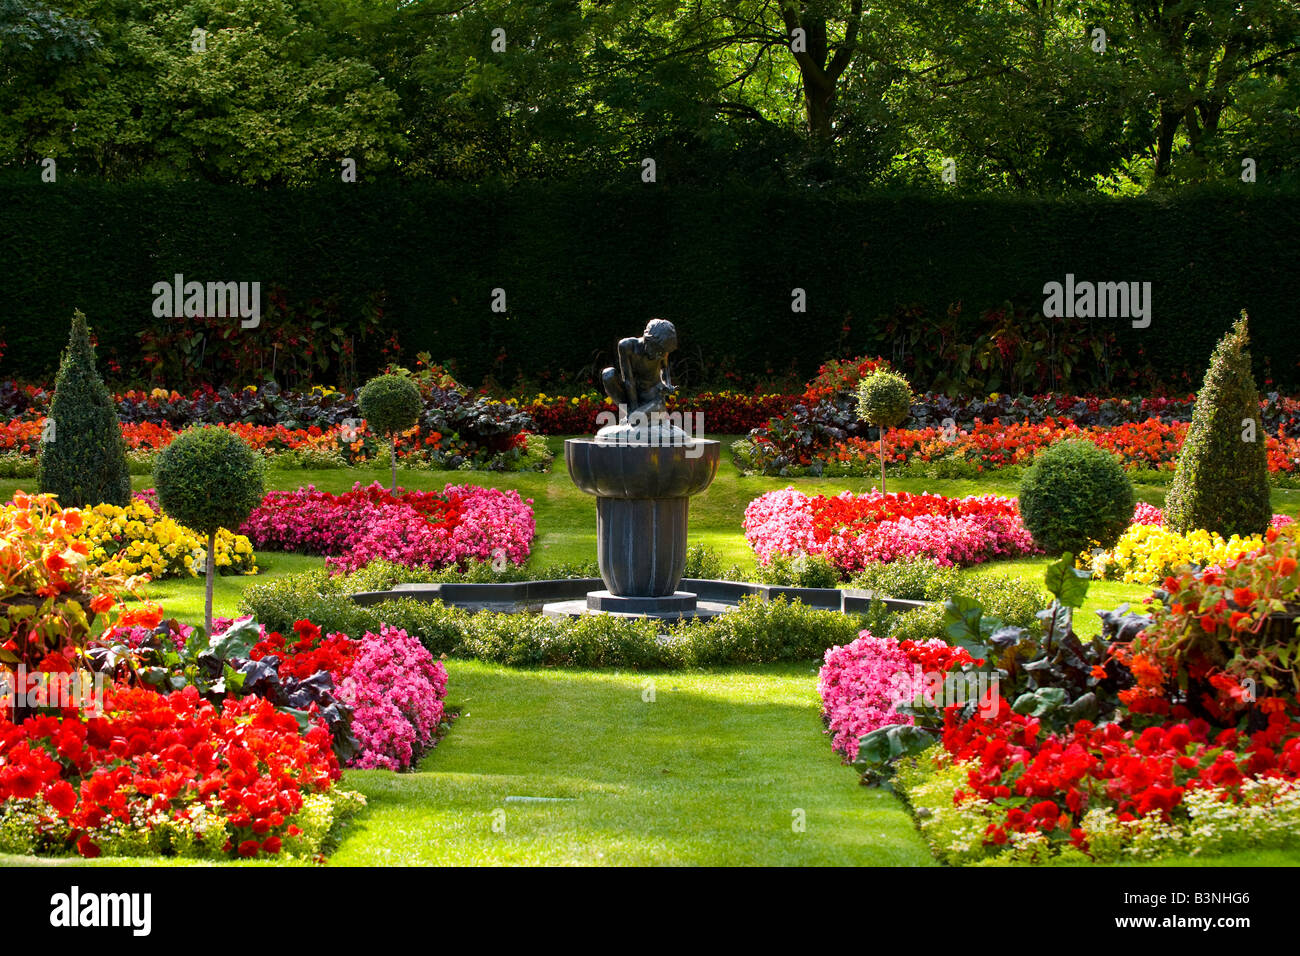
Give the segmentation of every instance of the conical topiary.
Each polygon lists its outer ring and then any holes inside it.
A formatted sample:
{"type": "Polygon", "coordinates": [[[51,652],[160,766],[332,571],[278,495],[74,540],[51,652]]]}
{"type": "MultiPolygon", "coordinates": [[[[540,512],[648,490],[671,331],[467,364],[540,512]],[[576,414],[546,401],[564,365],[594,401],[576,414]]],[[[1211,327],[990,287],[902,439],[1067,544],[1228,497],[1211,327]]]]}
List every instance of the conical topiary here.
{"type": "Polygon", "coordinates": [[[68,347],[62,359],[55,383],[55,390],[39,450],[37,480],[41,492],[55,494],[63,507],[81,507],[104,503],[125,506],[130,502],[131,488],[125,444],[111,397],[96,368],[95,356],[84,314],[78,310],[74,313],[68,347]]]}
{"type": "Polygon", "coordinates": [[[1202,388],[1198,394],[1191,424],[1177,462],[1177,469],[1165,502],[1165,524],[1180,534],[1200,528],[1226,536],[1264,533],[1271,521],[1270,490],[1267,467],[1266,435],[1261,421],[1259,395],[1251,370],[1247,317],[1244,311],[1229,333],[1216,345],[1202,388]]]}

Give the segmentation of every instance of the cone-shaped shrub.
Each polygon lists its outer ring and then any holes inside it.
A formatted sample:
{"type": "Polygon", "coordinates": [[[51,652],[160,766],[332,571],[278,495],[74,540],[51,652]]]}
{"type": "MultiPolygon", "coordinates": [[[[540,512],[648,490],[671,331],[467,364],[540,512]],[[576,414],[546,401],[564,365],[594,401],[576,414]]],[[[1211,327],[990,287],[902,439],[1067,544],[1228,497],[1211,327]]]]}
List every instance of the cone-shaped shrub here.
{"type": "Polygon", "coordinates": [[[81,507],[103,503],[125,506],[130,500],[131,486],[124,441],[112,399],[96,368],[95,356],[84,314],[78,310],[74,313],[69,341],[55,381],[55,390],[39,450],[37,480],[41,492],[57,495],[63,507],[81,507]]]}
{"type": "Polygon", "coordinates": [[[1261,419],[1258,391],[1251,370],[1246,313],[1242,314],[1229,333],[1216,346],[1202,387],[1197,396],[1192,418],[1165,504],[1165,524],[1181,534],[1200,528],[1226,536],[1260,534],[1268,529],[1272,515],[1267,465],[1266,435],[1261,419]]]}

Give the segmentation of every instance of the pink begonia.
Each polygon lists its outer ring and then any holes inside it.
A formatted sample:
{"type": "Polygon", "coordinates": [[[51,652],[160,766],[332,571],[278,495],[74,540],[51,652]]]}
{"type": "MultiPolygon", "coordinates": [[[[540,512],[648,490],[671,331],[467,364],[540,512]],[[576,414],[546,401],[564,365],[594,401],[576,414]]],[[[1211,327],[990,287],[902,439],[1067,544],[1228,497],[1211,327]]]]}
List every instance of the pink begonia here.
{"type": "MultiPolygon", "coordinates": [[[[822,714],[835,751],[844,754],[847,762],[856,759],[859,747],[859,738],[879,728],[893,724],[913,724],[912,716],[895,711],[898,688],[913,675],[913,662],[893,638],[877,638],[865,630],[850,644],[827,649],[818,677],[818,692],[823,702],[822,714]]],[[[942,640],[924,641],[924,646],[947,646],[942,640]]]]}
{"type": "MultiPolygon", "coordinates": [[[[501,558],[520,565],[527,560],[536,528],[531,499],[521,499],[517,491],[447,484],[441,494],[455,504],[458,518],[451,528],[433,524],[415,508],[401,503],[402,489],[397,503],[357,500],[341,505],[338,497],[307,486],[293,492],[270,492],[239,530],[259,549],[274,549],[327,555],[327,566],[334,572],[353,571],[378,558],[407,566],[438,568],[473,560],[489,561],[501,558]]],[[[353,491],[363,490],[358,482],[353,491]]]]}
{"type": "MultiPolygon", "coordinates": [[[[1010,505],[1014,500],[991,495],[971,496],[958,500],[957,505],[969,505],[973,513],[955,517],[923,514],[883,521],[867,532],[855,526],[840,529],[821,542],[816,539],[813,500],[801,492],[789,488],[764,494],[750,503],[744,515],[745,536],[761,563],[768,564],[774,555],[822,554],[845,573],[853,573],[873,562],[888,562],[902,558],[925,557],[941,565],[965,565],[1037,553],[1032,537],[1012,507],[1006,515],[982,513],[980,505],[1010,505]]],[[[863,498],[885,498],[877,491],[863,498]]],[[[847,491],[837,498],[854,497],[847,491]]]]}
{"type": "Polygon", "coordinates": [[[359,768],[408,769],[421,752],[433,744],[443,715],[447,683],[446,669],[416,638],[399,628],[383,625],[379,634],[367,632],[351,668],[339,686],[339,698],[353,708],[352,731],[363,749],[350,765],[359,768]]]}

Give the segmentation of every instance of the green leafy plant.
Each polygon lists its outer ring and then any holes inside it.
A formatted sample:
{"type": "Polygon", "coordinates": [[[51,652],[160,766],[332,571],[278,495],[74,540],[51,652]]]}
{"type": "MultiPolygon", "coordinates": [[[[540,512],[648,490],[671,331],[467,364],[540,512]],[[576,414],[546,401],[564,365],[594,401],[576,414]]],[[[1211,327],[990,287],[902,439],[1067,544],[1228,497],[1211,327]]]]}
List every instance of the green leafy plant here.
{"type": "Polygon", "coordinates": [[[55,390],[38,455],[37,480],[41,492],[57,495],[62,507],[83,507],[103,503],[126,506],[131,498],[131,486],[125,446],[113,401],[96,368],[95,354],[84,314],[78,310],[74,313],[68,345],[56,378],[55,390]]]}
{"type": "Polygon", "coordinates": [[[835,588],[840,586],[840,571],[826,556],[815,554],[805,554],[789,555],[773,554],[768,564],[759,564],[753,578],[759,583],[789,587],[812,588],[835,588]]]}
{"type": "Polygon", "coordinates": [[[391,457],[391,491],[396,494],[396,440],[398,435],[418,424],[423,405],[419,389],[408,375],[396,374],[383,374],[372,379],[358,392],[358,407],[369,428],[389,438],[391,457]]]}
{"type": "Polygon", "coordinates": [[[1135,498],[1132,484],[1116,456],[1087,441],[1068,440],[1054,444],[1039,455],[1023,476],[1019,491],[1019,510],[1024,523],[1038,545],[1050,553],[1069,551],[1078,554],[1094,547],[1111,548],[1132,520],[1135,498]]]}
{"type": "Polygon", "coordinates": [[[862,378],[858,388],[858,414],[861,419],[877,427],[879,434],[879,449],[881,472],[881,491],[886,492],[884,441],[886,429],[900,425],[909,416],[913,397],[911,387],[903,376],[886,369],[879,369],[862,378]]]}
{"type": "MultiPolygon", "coordinates": [[[[1062,730],[1085,718],[1099,724],[1113,718],[1120,703],[1119,692],[1133,683],[1129,671],[1110,657],[1110,643],[1098,636],[1085,643],[1073,631],[1073,612],[1085,602],[1091,576],[1073,567],[1073,555],[1068,553],[1047,566],[1044,581],[1053,601],[1037,613],[1033,626],[1014,626],[987,612],[978,600],[961,594],[949,598],[944,603],[941,635],[950,645],[964,649],[974,662],[951,667],[945,680],[957,679],[986,688],[994,705],[998,699],[1010,700],[1013,712],[1037,717],[1046,731],[1062,730]]],[[[888,780],[898,759],[918,753],[937,741],[945,720],[942,702],[929,702],[920,697],[898,709],[912,716],[914,725],[904,733],[891,724],[861,737],[858,757],[854,764],[868,782],[888,780]]],[[[991,702],[975,694],[966,694],[960,715],[965,720],[991,702]]]]}
{"type": "Polygon", "coordinates": [[[1260,416],[1259,394],[1251,371],[1247,315],[1243,312],[1228,334],[1215,347],[1193,414],[1165,503],[1165,525],[1181,533],[1201,529],[1229,536],[1261,534],[1268,528],[1272,514],[1267,461],[1266,437],[1260,416]]]}
{"type": "Polygon", "coordinates": [[[162,510],[179,523],[207,536],[205,604],[205,628],[211,633],[213,584],[215,569],[215,535],[221,528],[236,530],[262,500],[264,492],[263,465],[258,455],[237,435],[223,428],[195,427],[183,432],[157,456],[154,469],[154,482],[162,510]]]}

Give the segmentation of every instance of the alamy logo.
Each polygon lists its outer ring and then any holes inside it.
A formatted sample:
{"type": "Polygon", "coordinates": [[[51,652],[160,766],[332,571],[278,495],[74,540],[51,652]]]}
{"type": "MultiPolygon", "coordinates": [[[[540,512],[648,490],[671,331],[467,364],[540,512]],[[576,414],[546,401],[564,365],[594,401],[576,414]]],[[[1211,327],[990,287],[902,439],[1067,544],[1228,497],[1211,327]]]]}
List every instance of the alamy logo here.
{"type": "Polygon", "coordinates": [[[237,317],[241,319],[241,327],[247,329],[257,328],[260,323],[261,313],[260,282],[211,282],[185,281],[183,274],[175,274],[172,281],[160,281],[154,284],[151,290],[155,297],[152,309],[154,316],[159,318],[204,317],[237,317]]]}
{"type": "Polygon", "coordinates": [[[57,893],[51,896],[50,926],[61,928],[96,927],[130,927],[134,936],[149,936],[151,929],[151,893],[81,893],[78,886],[73,885],[68,893],[57,893]]]}
{"type": "Polygon", "coordinates": [[[1045,318],[1127,318],[1132,320],[1132,328],[1146,329],[1151,323],[1152,282],[1076,282],[1073,273],[1066,275],[1065,283],[1051,281],[1042,286],[1045,299],[1042,311],[1045,318]]]}

